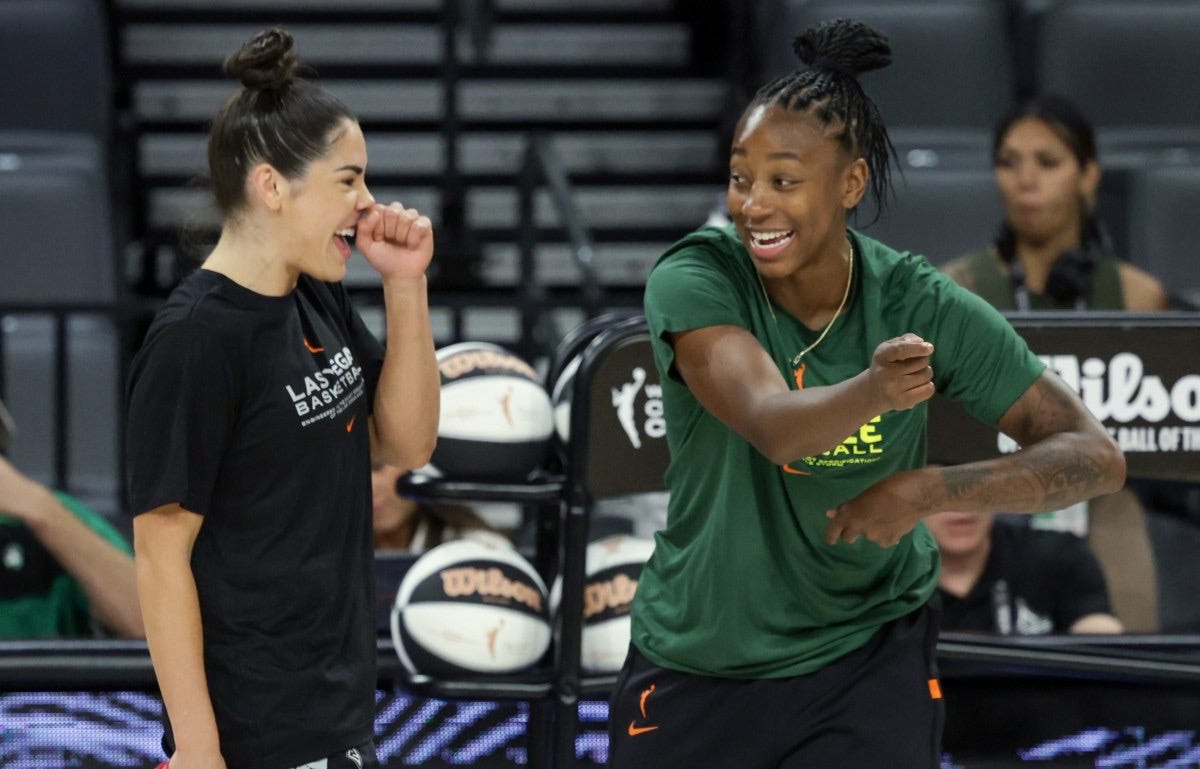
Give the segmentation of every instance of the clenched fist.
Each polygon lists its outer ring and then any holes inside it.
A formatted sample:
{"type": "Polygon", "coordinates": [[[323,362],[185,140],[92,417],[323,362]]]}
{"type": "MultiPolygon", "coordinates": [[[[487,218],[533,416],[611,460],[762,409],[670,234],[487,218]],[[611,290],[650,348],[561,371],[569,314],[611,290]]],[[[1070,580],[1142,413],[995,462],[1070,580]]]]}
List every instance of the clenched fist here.
{"type": "Polygon", "coordinates": [[[933,373],[930,363],[934,346],[911,332],[880,343],[874,352],[868,376],[873,393],[882,406],[881,411],[906,410],[932,397],[935,391],[933,383],[933,373]]]}

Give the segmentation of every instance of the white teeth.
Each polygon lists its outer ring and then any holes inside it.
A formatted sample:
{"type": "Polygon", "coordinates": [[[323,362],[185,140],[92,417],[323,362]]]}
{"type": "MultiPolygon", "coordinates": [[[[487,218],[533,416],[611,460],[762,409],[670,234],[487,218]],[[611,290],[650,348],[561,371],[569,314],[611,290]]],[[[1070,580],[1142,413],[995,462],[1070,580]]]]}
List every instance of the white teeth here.
{"type": "Polygon", "coordinates": [[[749,233],[752,239],[756,244],[765,244],[774,241],[779,241],[793,234],[791,230],[784,230],[782,231],[757,231],[749,233]]]}
{"type": "Polygon", "coordinates": [[[354,237],[356,230],[355,228],[346,228],[337,231],[336,234],[340,236],[349,237],[354,237]]]}

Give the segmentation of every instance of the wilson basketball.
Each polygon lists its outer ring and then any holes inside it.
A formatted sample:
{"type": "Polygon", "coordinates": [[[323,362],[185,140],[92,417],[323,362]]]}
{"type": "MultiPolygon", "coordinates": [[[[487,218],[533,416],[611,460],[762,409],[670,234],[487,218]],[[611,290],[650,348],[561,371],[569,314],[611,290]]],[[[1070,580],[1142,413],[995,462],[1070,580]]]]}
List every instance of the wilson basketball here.
{"type": "Polygon", "coordinates": [[[546,462],[554,423],[550,398],[536,371],[524,360],[498,345],[478,342],[465,342],[442,348],[437,354],[442,386],[438,439],[432,463],[445,478],[503,482],[521,482],[546,462]]]}
{"type": "Polygon", "coordinates": [[[462,539],[438,545],[421,556],[408,570],[398,589],[391,615],[391,636],[400,661],[412,672],[438,676],[513,673],[536,664],[549,647],[551,633],[546,586],[530,563],[514,550],[462,539]]]}
{"type": "MultiPolygon", "coordinates": [[[[642,568],[654,550],[654,540],[630,535],[616,535],[590,543],[587,549],[583,605],[583,624],[581,646],[581,669],[590,673],[605,673],[621,670],[630,640],[630,610],[642,568]]],[[[551,599],[552,610],[557,610],[561,588],[560,581],[556,581],[551,599]]]]}

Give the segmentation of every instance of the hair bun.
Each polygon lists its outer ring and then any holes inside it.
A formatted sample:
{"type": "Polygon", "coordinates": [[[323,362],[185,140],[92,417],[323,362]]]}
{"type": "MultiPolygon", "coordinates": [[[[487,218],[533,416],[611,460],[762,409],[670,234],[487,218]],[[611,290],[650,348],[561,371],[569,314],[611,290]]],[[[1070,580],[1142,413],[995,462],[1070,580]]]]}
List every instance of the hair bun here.
{"type": "Polygon", "coordinates": [[[891,50],[887,38],[861,22],[844,19],[833,19],[806,30],[793,41],[793,49],[800,60],[814,70],[854,77],[860,73],[882,68],[891,63],[891,50]]]}
{"type": "Polygon", "coordinates": [[[273,27],[259,33],[224,61],[223,70],[228,74],[239,79],[246,88],[257,90],[278,89],[290,84],[296,76],[297,56],[293,50],[294,40],[290,33],[280,27],[273,27]]]}

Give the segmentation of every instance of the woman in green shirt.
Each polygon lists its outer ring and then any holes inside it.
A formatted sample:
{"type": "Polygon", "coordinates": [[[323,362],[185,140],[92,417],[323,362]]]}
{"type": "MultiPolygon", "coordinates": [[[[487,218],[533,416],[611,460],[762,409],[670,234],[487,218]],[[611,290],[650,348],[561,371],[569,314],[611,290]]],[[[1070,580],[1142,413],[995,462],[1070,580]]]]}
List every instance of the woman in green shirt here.
{"type": "Polygon", "coordinates": [[[936,546],[921,518],[939,510],[1032,512],[1053,509],[1118,488],[1124,478],[1124,457],[1075,395],[1046,369],[997,312],[913,254],[901,253],[846,227],[846,216],[869,190],[882,203],[893,153],[882,119],[855,76],[890,62],[887,40],[862,24],[838,20],[807,31],[795,43],[806,68],[764,85],[740,119],[731,148],[728,204],[733,225],[694,232],[667,251],[647,279],[645,306],[661,380],[671,464],[665,478],[671,493],[667,523],[640,578],[632,614],[632,647],[612,700],[610,765],[616,769],[688,767],[937,767],[942,707],[933,656],[937,614],[926,606],[938,583],[936,546]],[[925,402],[936,390],[958,401],[979,419],[998,426],[1026,448],[1001,460],[925,469],[925,402]]]}

